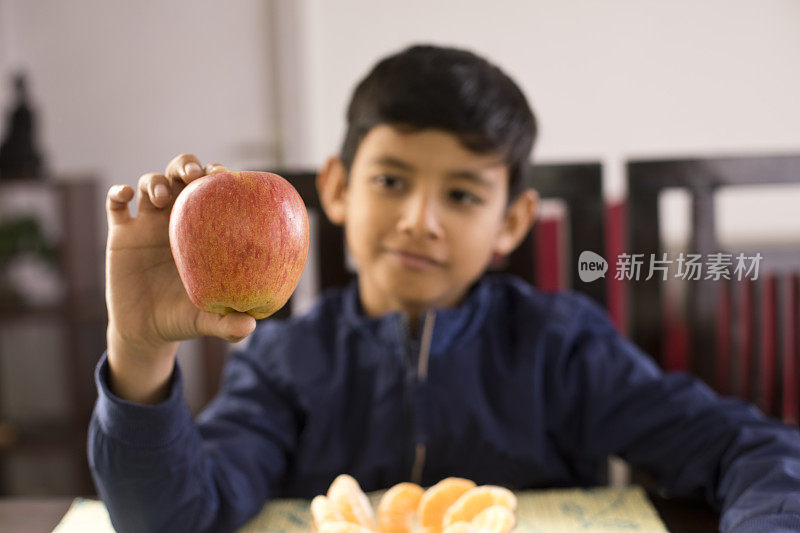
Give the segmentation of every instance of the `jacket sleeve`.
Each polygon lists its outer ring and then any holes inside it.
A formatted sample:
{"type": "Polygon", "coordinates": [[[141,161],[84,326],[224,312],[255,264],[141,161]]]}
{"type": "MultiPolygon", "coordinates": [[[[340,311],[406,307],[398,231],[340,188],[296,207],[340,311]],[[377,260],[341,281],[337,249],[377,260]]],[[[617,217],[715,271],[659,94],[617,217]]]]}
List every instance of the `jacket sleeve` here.
{"type": "Polygon", "coordinates": [[[572,449],[576,456],[586,453],[596,456],[615,454],[650,474],[662,489],[665,496],[703,497],[721,512],[720,531],[741,533],[800,531],[800,435],[796,429],[763,415],[756,407],[736,399],[720,397],[700,380],[687,374],[663,373],[646,354],[616,332],[603,311],[592,304],[578,322],[585,326],[564,335],[562,355],[552,369],[550,388],[557,415],[554,430],[564,447],[572,449]]]}
{"type": "Polygon", "coordinates": [[[114,527],[120,532],[197,532],[234,530],[256,514],[272,496],[286,469],[291,450],[295,448],[300,417],[289,388],[266,374],[262,349],[269,344],[257,329],[246,348],[233,354],[226,364],[221,392],[194,423],[183,396],[181,371],[177,363],[174,369],[169,397],[160,404],[148,406],[127,402],[109,391],[107,353],[102,356],[95,374],[98,396],[90,424],[88,439],[88,459],[97,490],[107,507],[114,527]]]}

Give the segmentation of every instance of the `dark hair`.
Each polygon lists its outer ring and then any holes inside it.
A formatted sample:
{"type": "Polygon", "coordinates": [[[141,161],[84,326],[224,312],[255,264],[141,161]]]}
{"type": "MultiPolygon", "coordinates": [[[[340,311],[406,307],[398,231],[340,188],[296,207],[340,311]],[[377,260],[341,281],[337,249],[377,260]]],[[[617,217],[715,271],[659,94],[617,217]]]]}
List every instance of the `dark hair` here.
{"type": "Polygon", "coordinates": [[[347,129],[340,156],[349,173],[358,145],[374,126],[388,124],[414,131],[429,128],[441,129],[455,134],[467,149],[480,153],[500,153],[509,169],[509,203],[523,190],[530,156],[537,130],[535,117],[519,87],[496,66],[468,51],[434,46],[414,46],[380,61],[356,87],[347,110],[347,129]]]}

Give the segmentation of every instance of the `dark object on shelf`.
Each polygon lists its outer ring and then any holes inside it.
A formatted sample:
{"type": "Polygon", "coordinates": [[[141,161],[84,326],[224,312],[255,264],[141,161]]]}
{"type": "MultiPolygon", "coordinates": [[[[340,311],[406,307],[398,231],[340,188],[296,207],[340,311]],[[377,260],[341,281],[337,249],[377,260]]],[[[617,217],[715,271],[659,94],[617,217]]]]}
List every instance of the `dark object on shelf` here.
{"type": "Polygon", "coordinates": [[[43,176],[43,160],[36,145],[35,114],[29,102],[24,74],[17,74],[14,78],[15,102],[13,109],[8,116],[5,129],[6,133],[0,146],[0,179],[4,180],[13,179],[37,179],[43,176]]]}

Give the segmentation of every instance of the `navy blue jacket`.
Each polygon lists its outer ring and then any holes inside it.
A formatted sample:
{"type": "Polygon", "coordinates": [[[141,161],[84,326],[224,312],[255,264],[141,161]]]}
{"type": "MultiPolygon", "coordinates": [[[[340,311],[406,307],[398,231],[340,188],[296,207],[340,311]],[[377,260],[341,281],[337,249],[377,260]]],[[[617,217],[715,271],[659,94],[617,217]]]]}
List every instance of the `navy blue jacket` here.
{"type": "Polygon", "coordinates": [[[369,491],[411,479],[426,486],[452,475],[515,489],[603,484],[607,455],[614,454],[652,474],[667,495],[701,496],[722,510],[721,530],[740,532],[800,530],[800,436],[796,430],[764,416],[754,407],[738,400],[721,398],[699,380],[684,374],[663,374],[650,358],[614,330],[602,308],[577,293],[544,294],[508,275],[489,275],[475,284],[458,307],[428,312],[418,340],[410,337],[404,315],[396,313],[373,319],[363,315],[356,284],[324,294],[308,314],[284,321],[261,320],[245,348],[236,351],[226,364],[221,392],[194,422],[183,398],[180,368],[175,365],[170,396],[157,406],[143,406],[121,400],[109,391],[105,353],[95,373],[99,394],[90,427],[88,454],[96,486],[119,532],[229,531],[246,522],[272,497],[310,497],[324,493],[336,474],[350,473],[369,491]]]}

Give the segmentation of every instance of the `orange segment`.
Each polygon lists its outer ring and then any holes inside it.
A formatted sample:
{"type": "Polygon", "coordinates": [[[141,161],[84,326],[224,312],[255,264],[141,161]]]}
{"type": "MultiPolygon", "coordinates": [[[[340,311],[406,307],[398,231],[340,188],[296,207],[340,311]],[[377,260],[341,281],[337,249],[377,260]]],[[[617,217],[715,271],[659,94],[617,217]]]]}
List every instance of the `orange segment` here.
{"type": "Polygon", "coordinates": [[[443,518],[442,525],[444,528],[458,521],[464,521],[469,522],[483,510],[494,505],[502,505],[508,508],[512,511],[516,509],[516,498],[510,490],[498,486],[487,485],[473,488],[462,494],[446,511],[443,518]]]}
{"type": "Polygon", "coordinates": [[[476,533],[477,530],[468,522],[462,521],[458,521],[451,525],[446,528],[443,533],[476,533]]]}
{"type": "Polygon", "coordinates": [[[507,533],[511,531],[515,524],[515,517],[514,512],[504,505],[493,505],[478,513],[471,521],[472,526],[481,533],[507,533]]]}
{"type": "Polygon", "coordinates": [[[382,497],[377,509],[378,529],[380,533],[409,533],[413,532],[416,511],[424,490],[417,484],[404,482],[397,484],[388,490],[382,497]]]}
{"type": "Polygon", "coordinates": [[[375,516],[368,498],[361,489],[357,481],[352,477],[345,474],[341,474],[333,481],[328,490],[327,497],[331,505],[338,509],[346,521],[360,525],[375,532],[375,516]]]}
{"type": "Polygon", "coordinates": [[[326,522],[345,521],[345,519],[341,512],[334,506],[326,496],[318,495],[311,501],[310,510],[315,527],[319,530],[321,525],[326,522]]]}
{"type": "Polygon", "coordinates": [[[477,486],[473,481],[461,478],[449,477],[427,489],[420,500],[417,510],[420,525],[426,533],[442,533],[442,520],[448,508],[466,492],[477,486]]]}
{"type": "Polygon", "coordinates": [[[324,522],[318,529],[318,533],[373,533],[373,530],[350,522],[340,521],[324,522]]]}

